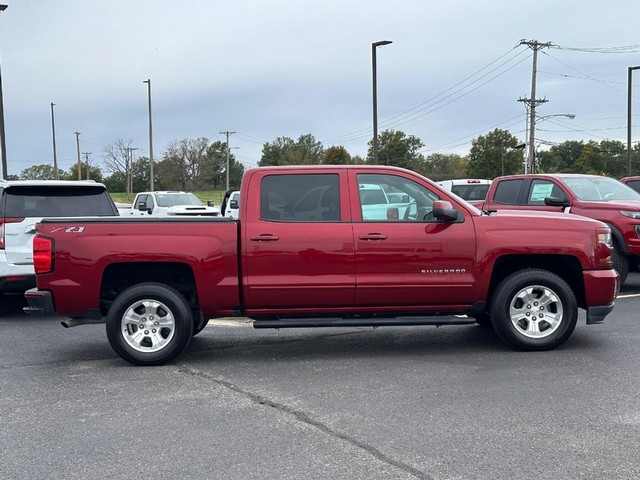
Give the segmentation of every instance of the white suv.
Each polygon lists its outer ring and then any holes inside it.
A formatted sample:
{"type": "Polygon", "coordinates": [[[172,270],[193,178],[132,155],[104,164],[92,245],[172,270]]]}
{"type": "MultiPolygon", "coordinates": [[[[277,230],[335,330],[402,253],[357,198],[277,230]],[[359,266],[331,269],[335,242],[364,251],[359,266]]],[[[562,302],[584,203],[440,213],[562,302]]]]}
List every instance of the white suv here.
{"type": "Polygon", "coordinates": [[[32,246],[36,223],[45,217],[69,217],[118,216],[118,210],[103,184],[90,181],[8,181],[0,180],[0,293],[20,293],[35,286],[32,246]]]}

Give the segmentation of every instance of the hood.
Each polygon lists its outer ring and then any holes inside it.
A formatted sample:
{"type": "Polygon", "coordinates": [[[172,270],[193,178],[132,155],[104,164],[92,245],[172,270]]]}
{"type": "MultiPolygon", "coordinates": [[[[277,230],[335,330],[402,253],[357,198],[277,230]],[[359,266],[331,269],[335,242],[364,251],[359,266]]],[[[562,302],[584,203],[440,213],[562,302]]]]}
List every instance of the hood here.
{"type": "Polygon", "coordinates": [[[614,200],[597,202],[591,201],[578,200],[574,202],[574,206],[582,208],[605,210],[627,210],[640,211],[640,201],[636,200],[614,200]]]}
{"type": "Polygon", "coordinates": [[[182,206],[178,206],[170,207],[167,211],[167,215],[174,215],[187,216],[191,215],[202,216],[220,216],[221,213],[219,208],[215,207],[191,205],[186,205],[182,206]]]}

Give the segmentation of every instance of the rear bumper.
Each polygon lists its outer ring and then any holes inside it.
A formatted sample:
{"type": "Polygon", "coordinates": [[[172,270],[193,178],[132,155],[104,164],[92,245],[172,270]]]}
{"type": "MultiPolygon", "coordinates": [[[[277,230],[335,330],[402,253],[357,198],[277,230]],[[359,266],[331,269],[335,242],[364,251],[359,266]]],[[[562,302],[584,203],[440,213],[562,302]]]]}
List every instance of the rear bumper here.
{"type": "Polygon", "coordinates": [[[51,292],[38,290],[37,288],[31,288],[25,292],[25,296],[28,306],[23,308],[24,313],[33,316],[52,316],[56,315],[53,303],[53,297],[51,292]]]}
{"type": "Polygon", "coordinates": [[[36,286],[36,276],[32,274],[30,275],[13,275],[0,277],[0,292],[7,293],[21,293],[36,286]]]}

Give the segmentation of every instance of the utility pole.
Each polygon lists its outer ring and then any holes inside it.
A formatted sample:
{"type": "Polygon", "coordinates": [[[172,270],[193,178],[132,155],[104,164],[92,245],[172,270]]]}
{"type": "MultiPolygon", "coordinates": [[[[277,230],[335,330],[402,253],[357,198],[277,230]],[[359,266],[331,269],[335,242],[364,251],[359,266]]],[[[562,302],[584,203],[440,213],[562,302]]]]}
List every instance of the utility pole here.
{"type": "Polygon", "coordinates": [[[524,102],[529,108],[529,136],[528,155],[525,173],[535,173],[535,112],[536,106],[547,102],[547,99],[536,99],[536,84],[537,62],[537,53],[539,49],[551,47],[553,45],[551,42],[541,43],[536,40],[526,40],[522,39],[518,45],[526,45],[533,50],[533,64],[532,71],[531,94],[530,98],[521,98],[517,101],[524,102]]]}
{"type": "Polygon", "coordinates": [[[218,132],[221,134],[225,134],[226,136],[226,191],[228,191],[230,186],[229,183],[229,175],[230,159],[229,136],[236,133],[235,131],[226,131],[222,132],[218,132]]]}
{"type": "Polygon", "coordinates": [[[83,152],[82,155],[84,155],[85,159],[86,167],[87,168],[86,179],[88,180],[90,179],[89,162],[89,155],[93,153],[91,152],[83,152]]]}
{"type": "Polygon", "coordinates": [[[140,148],[129,147],[123,148],[126,152],[126,189],[128,194],[132,192],[133,188],[132,169],[133,156],[132,152],[140,148]]]}
{"type": "MultiPolygon", "coordinates": [[[[5,128],[4,111],[3,93],[2,86],[2,81],[1,70],[0,72],[0,154],[2,158],[2,178],[7,179],[8,174],[7,169],[6,146],[5,128]]],[[[2,12],[9,6],[5,4],[0,4],[0,12],[2,12]]]]}
{"type": "Polygon", "coordinates": [[[78,173],[77,171],[78,180],[81,180],[81,164],[80,149],[79,138],[80,132],[73,132],[76,136],[77,152],[77,167],[78,173]]]}

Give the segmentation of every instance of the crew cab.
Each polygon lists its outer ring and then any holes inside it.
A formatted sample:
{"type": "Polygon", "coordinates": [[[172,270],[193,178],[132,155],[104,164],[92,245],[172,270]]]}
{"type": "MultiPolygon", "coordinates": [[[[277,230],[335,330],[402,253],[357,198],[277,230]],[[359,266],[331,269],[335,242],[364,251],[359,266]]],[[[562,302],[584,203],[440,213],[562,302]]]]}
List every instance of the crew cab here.
{"type": "Polygon", "coordinates": [[[614,179],[596,175],[572,174],[529,174],[500,177],[493,181],[482,208],[487,211],[506,210],[531,210],[569,213],[595,219],[605,223],[612,229],[614,253],[613,258],[614,267],[620,275],[622,283],[626,280],[631,265],[636,269],[640,261],[640,193],[614,179]]]}
{"type": "Polygon", "coordinates": [[[490,324],[505,343],[520,350],[547,350],[566,342],[576,326],[579,307],[586,311],[586,324],[600,324],[613,308],[620,280],[611,263],[611,229],[601,222],[577,216],[536,212],[502,212],[487,214],[414,172],[386,166],[292,166],[247,169],[240,188],[240,219],[195,217],[85,219],[43,219],[33,245],[38,287],[26,292],[26,314],[66,316],[63,326],[104,322],[111,347],[124,359],[138,365],[160,365],[177,357],[211,317],[250,316],[255,328],[490,324]],[[411,207],[407,216],[369,214],[360,185],[376,185],[388,195],[397,195],[411,207]],[[309,192],[322,192],[320,206],[309,198],[309,192]]]}
{"type": "Polygon", "coordinates": [[[125,209],[120,209],[120,215],[141,215],[164,216],[199,215],[212,216],[220,216],[221,212],[217,207],[205,205],[196,195],[190,192],[178,191],[151,191],[147,192],[140,192],[135,197],[131,208],[125,209]]]}

